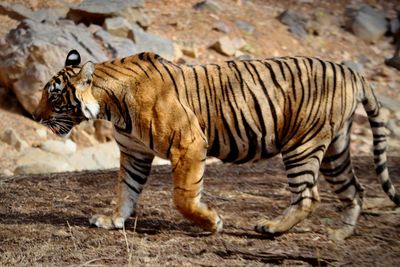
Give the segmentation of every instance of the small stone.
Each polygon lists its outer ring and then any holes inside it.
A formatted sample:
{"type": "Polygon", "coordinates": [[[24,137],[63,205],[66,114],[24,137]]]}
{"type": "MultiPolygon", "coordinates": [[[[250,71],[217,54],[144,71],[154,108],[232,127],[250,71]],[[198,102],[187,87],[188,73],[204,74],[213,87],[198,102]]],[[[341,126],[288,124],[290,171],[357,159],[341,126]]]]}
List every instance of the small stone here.
{"type": "Polygon", "coordinates": [[[6,177],[10,177],[14,175],[14,173],[8,169],[3,169],[1,170],[0,171],[0,178],[1,176],[6,177]]]}
{"type": "Polygon", "coordinates": [[[219,38],[219,40],[211,46],[211,48],[220,53],[226,56],[233,56],[235,53],[237,49],[236,49],[234,44],[231,39],[227,36],[222,36],[224,37],[219,38]]]}
{"type": "Polygon", "coordinates": [[[197,47],[192,43],[189,43],[185,42],[179,45],[181,52],[182,50],[183,55],[193,58],[197,58],[199,56],[199,52],[197,47]]]}
{"type": "Polygon", "coordinates": [[[213,0],[204,0],[206,1],[202,1],[198,2],[192,6],[194,10],[204,10],[206,9],[212,12],[216,12],[221,10],[221,8],[217,1],[213,0]]]}
{"type": "Polygon", "coordinates": [[[281,13],[278,17],[279,21],[284,24],[288,26],[290,31],[295,35],[298,37],[303,38],[307,37],[307,33],[305,29],[306,28],[307,20],[304,16],[291,10],[285,10],[285,11],[281,13]]]}
{"type": "Polygon", "coordinates": [[[113,35],[125,38],[127,37],[129,32],[131,29],[130,23],[125,19],[121,17],[114,17],[110,18],[107,18],[104,23],[103,27],[104,27],[106,31],[113,35]]]}
{"type": "Polygon", "coordinates": [[[247,42],[242,38],[234,38],[233,40],[232,38],[233,47],[234,45],[235,49],[239,50],[244,48],[247,44],[247,42]]]}
{"type": "Polygon", "coordinates": [[[36,130],[36,134],[41,138],[47,138],[47,129],[43,128],[39,128],[37,129],[36,130]]]}
{"type": "Polygon", "coordinates": [[[221,21],[216,21],[218,22],[214,23],[213,28],[214,30],[225,33],[229,33],[231,31],[230,28],[225,22],[221,21]]]}
{"type": "Polygon", "coordinates": [[[70,155],[76,152],[77,145],[76,147],[76,145],[72,140],[68,139],[64,142],[55,140],[48,140],[40,144],[40,146],[39,146],[42,150],[56,154],[63,155],[70,155]]]}
{"type": "Polygon", "coordinates": [[[0,137],[1,140],[6,143],[14,147],[17,151],[21,151],[29,146],[26,142],[25,140],[24,140],[18,135],[14,129],[10,128],[9,128],[5,130],[0,137]]]}
{"type": "Polygon", "coordinates": [[[246,21],[241,20],[237,20],[236,22],[235,20],[235,25],[240,29],[249,34],[252,34],[254,31],[254,26],[250,23],[246,21]]]}

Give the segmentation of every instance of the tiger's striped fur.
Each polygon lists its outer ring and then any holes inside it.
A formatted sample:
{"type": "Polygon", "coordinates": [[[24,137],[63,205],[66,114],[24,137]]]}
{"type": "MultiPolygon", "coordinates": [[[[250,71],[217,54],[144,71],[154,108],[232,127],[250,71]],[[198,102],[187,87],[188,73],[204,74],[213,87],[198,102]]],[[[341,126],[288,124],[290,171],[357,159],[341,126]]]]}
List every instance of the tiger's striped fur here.
{"type": "Polygon", "coordinates": [[[149,175],[152,161],[155,155],[171,160],[174,189],[174,204],[183,215],[205,229],[215,232],[221,230],[222,222],[216,211],[201,202],[206,155],[215,156],[226,162],[242,163],[271,157],[281,152],[287,173],[291,198],[291,205],[282,216],[270,221],[262,221],[256,228],[256,232],[278,234],[287,231],[308,215],[320,200],[317,187],[318,174],[320,170],[345,205],[344,218],[345,226],[335,233],[336,237],[345,238],[352,233],[362,207],[362,188],[353,172],[349,151],[350,130],[356,105],[361,102],[367,112],[373,133],[376,171],[385,192],[399,206],[400,200],[389,177],[386,162],[386,143],[385,124],[379,111],[379,105],[371,88],[363,77],[346,66],[310,57],[286,57],[261,60],[239,60],[222,63],[192,66],[174,64],[152,53],[143,53],[124,58],[97,64],[89,62],[81,67],[79,53],[72,50],[66,59],[66,66],[46,86],[39,106],[35,114],[38,119],[44,121],[57,133],[65,134],[78,122],[85,119],[102,118],[113,122],[115,129],[115,137],[121,152],[121,166],[119,176],[117,207],[112,216],[96,215],[89,221],[97,226],[106,228],[123,227],[124,222],[134,211],[137,199],[149,175]]]}

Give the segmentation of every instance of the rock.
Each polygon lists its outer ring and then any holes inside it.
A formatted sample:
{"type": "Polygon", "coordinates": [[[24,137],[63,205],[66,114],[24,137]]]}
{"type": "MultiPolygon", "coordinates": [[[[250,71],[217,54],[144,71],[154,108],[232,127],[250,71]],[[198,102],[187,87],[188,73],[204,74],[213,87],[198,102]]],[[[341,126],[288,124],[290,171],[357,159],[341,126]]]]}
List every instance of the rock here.
{"type": "Polygon", "coordinates": [[[1,134],[0,139],[2,141],[14,147],[17,151],[21,151],[29,147],[29,146],[26,141],[21,138],[14,129],[10,128],[8,128],[1,134]]]}
{"type": "Polygon", "coordinates": [[[137,24],[142,28],[145,30],[150,26],[152,22],[152,18],[151,17],[148,13],[146,9],[142,8],[129,8],[121,11],[119,14],[123,17],[129,21],[137,24]]]}
{"type": "Polygon", "coordinates": [[[95,135],[95,129],[93,121],[89,120],[91,121],[85,121],[74,127],[73,128],[70,135],[71,140],[72,140],[80,147],[87,147],[97,145],[99,142],[96,140],[95,135]]]}
{"type": "Polygon", "coordinates": [[[307,19],[302,15],[291,10],[286,10],[278,16],[279,21],[289,27],[289,31],[293,33],[295,35],[300,38],[304,38],[307,37],[306,27],[307,21],[307,19]]]}
{"type": "Polygon", "coordinates": [[[197,47],[191,42],[182,42],[179,44],[179,48],[183,54],[184,55],[192,58],[196,58],[199,56],[199,52],[197,47]]]}
{"type": "Polygon", "coordinates": [[[0,177],[10,177],[14,175],[14,173],[8,169],[1,169],[0,172],[0,177]]]}
{"type": "Polygon", "coordinates": [[[163,159],[158,157],[155,157],[152,163],[152,165],[170,165],[170,161],[168,160],[163,159]]]}
{"type": "Polygon", "coordinates": [[[68,139],[63,142],[64,141],[52,140],[48,140],[40,144],[39,147],[43,150],[47,152],[48,152],[61,155],[70,155],[76,152],[77,147],[75,143],[72,140],[68,139]]]}
{"type": "Polygon", "coordinates": [[[39,22],[48,21],[54,22],[62,18],[65,18],[69,8],[66,7],[62,8],[40,9],[33,11],[23,5],[14,3],[12,4],[4,1],[0,3],[0,14],[8,16],[13,19],[18,20],[30,19],[39,22]]]}
{"type": "Polygon", "coordinates": [[[254,31],[254,26],[248,22],[246,21],[241,20],[237,20],[236,22],[235,20],[235,25],[240,29],[244,31],[245,33],[252,34],[254,31]]]}
{"type": "Polygon", "coordinates": [[[112,35],[106,31],[102,30],[98,30],[94,35],[102,41],[110,52],[111,52],[112,58],[120,58],[129,56],[133,54],[138,53],[138,50],[132,40],[112,35]]]}
{"type": "Polygon", "coordinates": [[[95,24],[102,25],[105,19],[111,17],[115,16],[119,16],[124,10],[134,8],[140,8],[144,7],[144,0],[85,0],[76,6],[71,8],[67,15],[68,18],[74,21],[78,24],[82,22],[88,25],[91,24],[95,24]]]}
{"type": "Polygon", "coordinates": [[[92,147],[89,147],[79,150],[74,154],[67,158],[66,161],[77,171],[102,169],[115,168],[119,168],[119,158],[120,154],[119,149],[116,142],[109,142],[92,147]]]}
{"type": "Polygon", "coordinates": [[[131,26],[129,22],[125,19],[121,17],[115,17],[111,18],[106,18],[103,26],[107,32],[108,31],[111,35],[117,36],[125,38],[127,37],[130,30],[131,30],[131,26]]]}
{"type": "Polygon", "coordinates": [[[89,147],[97,145],[98,143],[96,139],[93,135],[91,135],[84,131],[80,131],[75,127],[74,127],[71,132],[71,134],[70,138],[80,147],[89,147]]]}
{"type": "Polygon", "coordinates": [[[18,158],[14,172],[14,174],[28,174],[47,173],[58,172],[73,171],[74,169],[66,160],[64,156],[46,152],[38,148],[32,148],[18,158]]]}
{"type": "Polygon", "coordinates": [[[208,10],[212,12],[217,12],[221,10],[221,8],[218,2],[214,0],[204,0],[206,1],[201,1],[196,3],[192,6],[194,10],[208,10]]]}
{"type": "Polygon", "coordinates": [[[380,38],[384,36],[389,26],[384,13],[367,5],[363,5],[359,10],[347,9],[346,14],[348,18],[347,26],[356,36],[365,41],[373,43],[377,42],[380,38]]]}
{"type": "Polygon", "coordinates": [[[136,45],[137,53],[146,51],[150,51],[155,53],[169,60],[173,60],[176,58],[174,45],[173,42],[168,39],[143,31],[139,26],[135,24],[131,24],[132,28],[130,32],[128,37],[133,40],[136,45]]]}
{"type": "Polygon", "coordinates": [[[237,37],[232,39],[232,43],[235,48],[235,49],[239,50],[244,48],[245,46],[246,48],[247,43],[243,38],[237,37]]]}
{"type": "Polygon", "coordinates": [[[364,66],[360,63],[349,60],[346,60],[340,63],[342,64],[361,74],[364,72],[364,66]]]}
{"type": "Polygon", "coordinates": [[[213,28],[214,30],[224,33],[229,33],[231,31],[230,28],[225,22],[221,21],[216,21],[218,22],[214,23],[213,28]]]}
{"type": "Polygon", "coordinates": [[[36,129],[36,131],[37,135],[41,138],[47,138],[47,129],[43,128],[40,128],[36,129]]]}
{"type": "Polygon", "coordinates": [[[93,124],[93,125],[95,129],[95,136],[97,140],[101,143],[109,142],[110,141],[114,140],[114,129],[112,123],[108,121],[102,120],[95,120],[93,124]]]}
{"type": "Polygon", "coordinates": [[[80,52],[83,62],[90,60],[94,62],[100,62],[108,59],[100,44],[92,36],[86,27],[67,24],[60,26],[55,24],[39,23],[29,20],[24,20],[18,27],[7,34],[5,43],[0,44],[0,85],[12,89],[25,110],[32,113],[38,104],[43,86],[56,72],[64,66],[64,59],[69,50],[76,49],[80,52]]]}
{"type": "Polygon", "coordinates": [[[311,34],[316,36],[320,36],[328,32],[328,33],[332,31],[332,26],[334,25],[334,21],[333,16],[325,12],[317,12],[312,14],[312,19],[306,22],[306,23],[305,27],[308,34],[311,34]]]}
{"type": "Polygon", "coordinates": [[[234,44],[231,39],[227,36],[222,36],[224,37],[219,38],[217,42],[212,45],[211,48],[220,53],[226,56],[233,56],[237,50],[234,44]]]}

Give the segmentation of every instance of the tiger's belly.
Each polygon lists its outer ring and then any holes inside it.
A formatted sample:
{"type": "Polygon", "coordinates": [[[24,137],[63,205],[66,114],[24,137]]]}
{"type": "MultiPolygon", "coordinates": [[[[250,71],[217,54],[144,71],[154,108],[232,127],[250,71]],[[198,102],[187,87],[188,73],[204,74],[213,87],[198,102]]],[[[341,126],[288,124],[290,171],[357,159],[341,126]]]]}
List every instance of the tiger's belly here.
{"type": "Polygon", "coordinates": [[[256,134],[257,133],[251,134],[248,129],[246,136],[239,137],[239,135],[232,133],[230,135],[218,134],[214,134],[213,138],[208,138],[208,146],[207,155],[218,158],[224,162],[231,162],[239,164],[249,162],[254,162],[262,159],[266,159],[274,156],[280,153],[280,151],[275,143],[275,136],[271,135],[262,137],[256,134]]]}

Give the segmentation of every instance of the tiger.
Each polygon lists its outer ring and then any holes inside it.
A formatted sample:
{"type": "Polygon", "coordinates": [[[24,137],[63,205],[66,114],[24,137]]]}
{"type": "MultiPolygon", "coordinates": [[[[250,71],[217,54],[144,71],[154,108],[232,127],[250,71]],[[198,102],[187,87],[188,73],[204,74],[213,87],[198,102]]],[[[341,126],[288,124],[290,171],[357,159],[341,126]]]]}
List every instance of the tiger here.
{"type": "Polygon", "coordinates": [[[255,232],[273,236],[285,233],[312,213],[320,201],[317,182],[320,172],[343,205],[342,222],[343,226],[330,232],[333,238],[344,239],[353,233],[362,208],[364,190],[353,170],[349,149],[351,128],[357,104],[361,103],[366,111],[373,134],[373,152],[376,173],[384,191],[396,205],[400,206],[400,199],[389,176],[387,165],[387,142],[386,125],[376,97],[371,87],[364,77],[347,66],[313,57],[292,56],[263,59],[233,60],[218,64],[186,65],[173,63],[154,53],[145,52],[100,63],[87,62],[81,65],[81,57],[78,51],[72,49],[66,57],[65,65],[44,87],[39,104],[33,115],[35,119],[60,135],[67,135],[75,125],[85,120],[103,119],[113,122],[114,136],[120,151],[120,170],[117,178],[116,205],[111,215],[96,214],[89,219],[90,224],[107,229],[123,228],[125,222],[136,210],[136,204],[150,173],[153,159],[157,156],[169,160],[172,168],[173,202],[178,211],[194,224],[211,233],[220,232],[224,225],[216,210],[202,201],[204,174],[207,156],[217,157],[224,162],[242,164],[281,155],[287,176],[290,195],[290,204],[280,216],[269,220],[261,218],[255,227],[255,232]]]}

